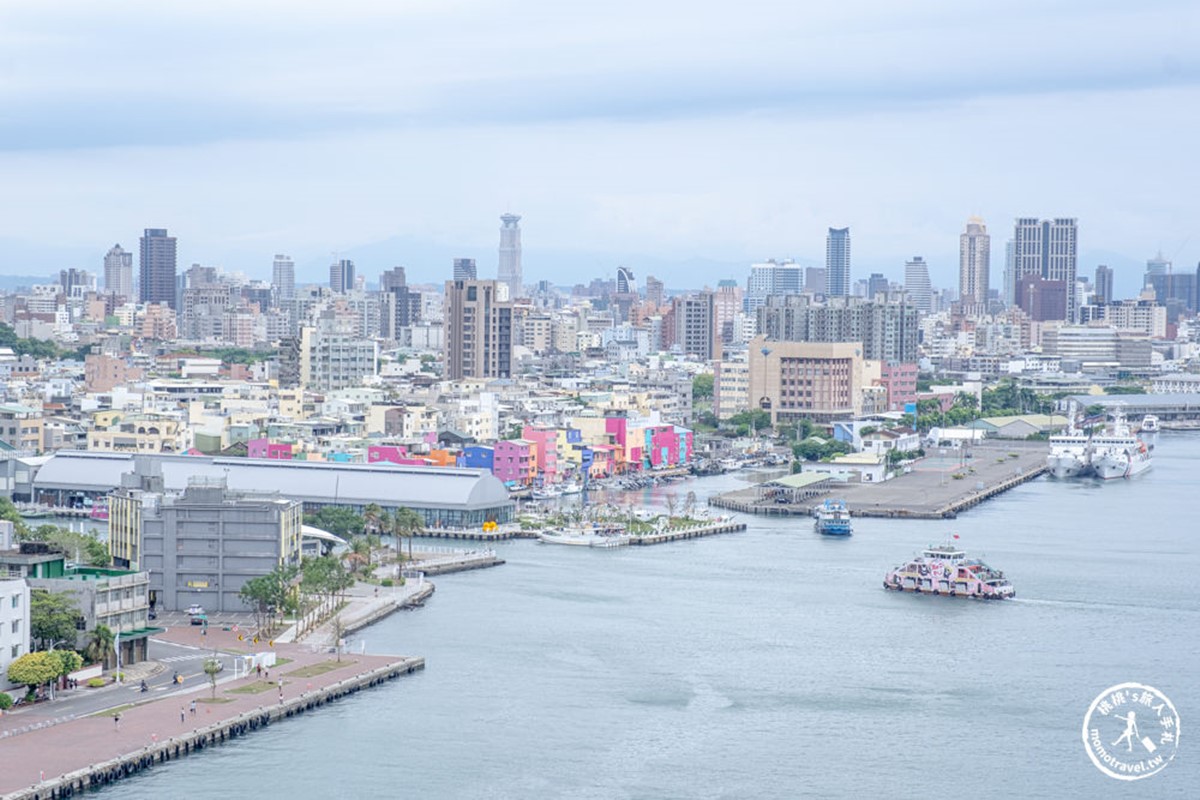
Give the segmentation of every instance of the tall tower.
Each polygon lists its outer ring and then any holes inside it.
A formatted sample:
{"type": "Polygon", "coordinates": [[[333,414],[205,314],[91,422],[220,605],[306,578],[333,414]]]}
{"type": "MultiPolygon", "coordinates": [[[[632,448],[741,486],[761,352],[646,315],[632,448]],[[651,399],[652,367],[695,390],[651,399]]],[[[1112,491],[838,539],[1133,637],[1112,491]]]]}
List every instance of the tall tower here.
{"type": "Polygon", "coordinates": [[[355,285],[355,266],[353,261],[348,259],[341,259],[331,264],[329,270],[329,282],[330,288],[334,293],[343,294],[353,290],[355,285]]]}
{"type": "Polygon", "coordinates": [[[1105,305],[1113,302],[1113,269],[1105,265],[1098,265],[1095,271],[1095,297],[1094,302],[1099,305],[1105,305]]]}
{"type": "Polygon", "coordinates": [[[905,264],[905,288],[908,293],[914,307],[921,312],[928,313],[932,312],[932,288],[927,265],[921,256],[915,256],[905,264]]]}
{"type": "Polygon", "coordinates": [[[1065,320],[1069,322],[1077,320],[1078,310],[1074,288],[1076,279],[1077,247],[1077,220],[1073,218],[1056,218],[1052,220],[1040,220],[1036,218],[1017,218],[1014,230],[1013,264],[1014,282],[1017,286],[1016,300],[1019,305],[1022,301],[1020,286],[1022,279],[1028,277],[1038,277],[1052,285],[1041,285],[1041,291],[1063,292],[1065,296],[1065,320]]]}
{"type": "Polygon", "coordinates": [[[477,280],[477,269],[475,259],[469,258],[455,258],[453,261],[453,281],[466,280],[477,280]]]}
{"type": "Polygon", "coordinates": [[[826,296],[849,296],[851,288],[851,252],[850,229],[846,228],[829,228],[827,238],[826,265],[826,296]]]}
{"type": "Polygon", "coordinates": [[[140,259],[139,268],[140,285],[139,300],[144,303],[164,303],[175,309],[177,305],[176,298],[176,275],[177,259],[176,238],[169,236],[167,229],[145,229],[140,241],[140,259]]]}
{"type": "Polygon", "coordinates": [[[967,222],[965,230],[960,236],[960,264],[959,287],[960,301],[964,304],[986,305],[990,283],[990,238],[983,220],[973,215],[967,222]]]}
{"type": "Polygon", "coordinates": [[[272,269],[272,285],[275,289],[277,300],[282,301],[289,301],[295,298],[295,273],[294,262],[290,256],[279,254],[275,254],[272,269]]]}
{"type": "Polygon", "coordinates": [[[106,292],[131,300],[135,297],[133,291],[132,253],[124,251],[120,244],[115,244],[104,257],[104,280],[106,292]]]}
{"type": "Polygon", "coordinates": [[[502,226],[500,230],[498,281],[507,284],[509,288],[509,297],[514,299],[521,296],[522,286],[521,235],[519,224],[522,216],[509,213],[501,216],[502,226]]]}

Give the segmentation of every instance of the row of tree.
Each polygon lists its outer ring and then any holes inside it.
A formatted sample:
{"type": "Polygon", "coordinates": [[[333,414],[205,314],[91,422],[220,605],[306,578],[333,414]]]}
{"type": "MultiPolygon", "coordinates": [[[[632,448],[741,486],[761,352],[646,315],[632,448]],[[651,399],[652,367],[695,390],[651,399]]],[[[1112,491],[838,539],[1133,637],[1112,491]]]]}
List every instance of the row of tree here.
{"type": "MultiPolygon", "coordinates": [[[[41,650],[28,653],[14,660],[8,667],[7,676],[10,682],[26,686],[31,695],[39,687],[55,681],[81,668],[86,660],[91,663],[104,663],[113,655],[115,647],[115,637],[108,627],[100,625],[89,634],[89,640],[82,655],[71,648],[41,650]]],[[[71,637],[66,641],[74,645],[74,626],[71,627],[71,637]]],[[[57,645],[58,641],[52,641],[51,646],[57,645]]]]}

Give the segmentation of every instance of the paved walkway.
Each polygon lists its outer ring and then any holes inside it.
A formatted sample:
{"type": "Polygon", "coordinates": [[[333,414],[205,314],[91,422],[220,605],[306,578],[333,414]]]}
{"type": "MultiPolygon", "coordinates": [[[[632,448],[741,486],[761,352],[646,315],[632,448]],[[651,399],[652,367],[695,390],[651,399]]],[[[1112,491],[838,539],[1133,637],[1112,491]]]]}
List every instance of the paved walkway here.
{"type": "MultiPolygon", "coordinates": [[[[340,665],[331,653],[315,653],[307,645],[275,644],[277,658],[291,660],[270,670],[270,682],[254,676],[237,678],[225,673],[216,686],[217,703],[210,700],[212,692],[207,681],[193,680],[176,692],[139,699],[132,705],[119,705],[106,711],[0,739],[3,767],[0,771],[0,796],[105,760],[135,752],[148,745],[280,701],[279,680],[284,698],[290,699],[312,689],[320,689],[359,673],[397,661],[397,656],[343,655],[340,665]],[[114,713],[119,713],[119,723],[114,720],[114,713]]],[[[206,638],[190,628],[171,629],[160,637],[179,644],[217,648],[225,652],[247,654],[253,646],[237,640],[237,633],[210,629],[206,638]]],[[[130,703],[130,693],[113,691],[114,703],[130,703]]],[[[5,722],[22,719],[23,714],[5,715],[5,722]]],[[[44,704],[50,712],[56,704],[44,704]]]]}

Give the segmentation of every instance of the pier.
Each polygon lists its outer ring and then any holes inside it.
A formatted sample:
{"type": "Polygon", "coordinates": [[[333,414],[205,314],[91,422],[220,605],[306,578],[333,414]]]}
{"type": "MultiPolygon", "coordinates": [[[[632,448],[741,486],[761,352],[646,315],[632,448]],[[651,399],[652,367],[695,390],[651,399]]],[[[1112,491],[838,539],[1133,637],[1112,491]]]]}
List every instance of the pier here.
{"type": "Polygon", "coordinates": [[[629,544],[636,546],[644,546],[704,537],[745,530],[748,526],[744,523],[732,521],[723,521],[721,522],[643,535],[633,537],[629,544]]]}
{"type": "Polygon", "coordinates": [[[854,517],[941,519],[952,518],[994,496],[1038,477],[1046,471],[1047,443],[1040,441],[990,441],[960,449],[933,450],[931,455],[912,464],[907,472],[882,483],[832,483],[821,486],[819,493],[790,502],[777,502],[762,490],[763,484],[726,493],[709,499],[709,505],[740,512],[772,516],[807,516],[823,496],[843,499],[854,517]]]}

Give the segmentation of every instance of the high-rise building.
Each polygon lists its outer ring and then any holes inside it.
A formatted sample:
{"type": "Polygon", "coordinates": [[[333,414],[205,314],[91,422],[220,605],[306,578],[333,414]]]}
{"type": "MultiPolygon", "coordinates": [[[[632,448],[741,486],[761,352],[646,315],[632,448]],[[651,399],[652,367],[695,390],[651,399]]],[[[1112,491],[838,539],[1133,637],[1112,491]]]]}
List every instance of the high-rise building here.
{"type": "Polygon", "coordinates": [[[469,258],[455,258],[453,261],[453,281],[466,280],[477,280],[477,269],[475,259],[469,258]]]}
{"type": "Polygon", "coordinates": [[[889,290],[889,282],[885,276],[880,273],[872,273],[867,282],[866,298],[873,301],[877,295],[882,294],[886,296],[889,290]]]}
{"type": "Polygon", "coordinates": [[[960,236],[960,252],[959,299],[964,304],[986,305],[990,282],[990,239],[986,226],[981,218],[974,216],[968,219],[965,230],[960,236]]]}
{"type": "Polygon", "coordinates": [[[617,294],[633,294],[637,292],[636,281],[633,271],[629,268],[622,266],[617,269],[616,288],[617,294]]]}
{"type": "MultiPolygon", "coordinates": [[[[1077,221],[1073,218],[1056,218],[1052,220],[1040,220],[1036,218],[1017,218],[1014,231],[1014,282],[1019,294],[1021,280],[1027,276],[1037,276],[1048,282],[1061,283],[1063,287],[1073,287],[1076,280],[1077,242],[1077,221]]],[[[1078,314],[1074,291],[1066,291],[1065,321],[1074,321],[1078,314]]],[[[1023,300],[1017,296],[1016,300],[1019,305],[1023,300]]],[[[1048,309],[1049,305],[1041,304],[1041,308],[1048,309]]],[[[1036,284],[1026,283],[1027,287],[1036,284]]]]}
{"type": "Polygon", "coordinates": [[[354,262],[348,259],[340,259],[330,264],[329,270],[329,286],[334,293],[343,294],[353,291],[355,284],[355,267],[354,262]]]}
{"type": "Polygon", "coordinates": [[[295,269],[293,259],[289,256],[281,254],[276,254],[273,261],[272,272],[272,285],[275,290],[276,296],[281,303],[292,300],[295,296],[295,269]]]}
{"type": "Polygon", "coordinates": [[[1003,278],[1003,292],[1002,301],[1007,306],[1016,306],[1016,277],[1015,254],[1015,242],[1011,239],[1006,242],[1005,251],[1005,266],[1003,278]]]}
{"type": "Polygon", "coordinates": [[[824,294],[826,290],[827,274],[827,270],[822,267],[807,267],[805,270],[804,291],[813,294],[824,294]]]}
{"type": "Polygon", "coordinates": [[[513,323],[511,300],[498,300],[501,282],[493,280],[461,280],[446,282],[444,325],[445,349],[445,377],[453,381],[467,378],[507,378],[511,376],[513,323]]]}
{"type": "Polygon", "coordinates": [[[876,302],[847,298],[832,298],[825,304],[815,304],[808,294],[772,297],[758,312],[757,333],[781,341],[822,342],[861,342],[864,358],[883,361],[914,362],[918,361],[918,311],[911,303],[876,302]]]}
{"type": "Polygon", "coordinates": [[[825,293],[829,296],[848,296],[851,292],[851,251],[850,228],[829,228],[827,238],[826,263],[826,282],[825,293]]]}
{"type": "Polygon", "coordinates": [[[95,290],[95,277],[89,271],[73,268],[60,271],[59,283],[63,294],[69,297],[74,296],[81,296],[87,292],[95,290]]]}
{"type": "Polygon", "coordinates": [[[773,259],[751,265],[744,305],[746,313],[753,313],[764,304],[766,298],[773,295],[790,294],[797,294],[802,291],[803,276],[802,269],[799,265],[789,260],[778,262],[773,259]]]}
{"type": "Polygon", "coordinates": [[[1152,277],[1165,275],[1171,272],[1172,262],[1164,258],[1160,250],[1155,257],[1147,260],[1145,277],[1147,286],[1149,284],[1152,277]]]}
{"type": "Polygon", "coordinates": [[[1113,289],[1113,269],[1105,265],[1098,265],[1095,271],[1095,284],[1094,303],[1098,305],[1102,305],[1114,302],[1113,289]]]}
{"type": "Polygon", "coordinates": [[[905,264],[905,288],[914,307],[921,312],[928,313],[932,312],[932,288],[927,265],[921,256],[915,256],[905,264]]]}
{"type": "Polygon", "coordinates": [[[684,354],[696,356],[706,361],[721,358],[720,330],[717,325],[715,297],[713,292],[705,291],[693,295],[673,297],[672,302],[672,316],[674,324],[674,343],[679,346],[684,354]]]}
{"type": "Polygon", "coordinates": [[[391,292],[393,289],[406,286],[406,272],[404,266],[397,266],[380,274],[380,290],[384,292],[391,292]]]}
{"type": "Polygon", "coordinates": [[[378,373],[378,345],[374,340],[355,335],[351,327],[342,320],[322,318],[313,326],[301,327],[298,346],[299,368],[299,381],[302,386],[317,391],[328,391],[362,386],[365,380],[378,373]]]}
{"type": "Polygon", "coordinates": [[[648,276],[645,285],[645,297],[647,302],[656,307],[662,307],[665,297],[665,287],[663,282],[653,276],[648,276]]]}
{"type": "Polygon", "coordinates": [[[509,291],[509,297],[514,299],[521,296],[523,284],[521,246],[521,234],[519,223],[521,216],[512,214],[501,215],[502,226],[500,230],[498,281],[507,284],[509,291]]]}
{"type": "Polygon", "coordinates": [[[132,265],[133,254],[124,250],[119,244],[115,244],[106,254],[104,260],[104,280],[106,292],[128,299],[134,299],[134,289],[132,265]]]}
{"type": "Polygon", "coordinates": [[[139,286],[139,300],[144,303],[164,303],[173,309],[177,308],[176,285],[177,251],[177,242],[175,237],[169,236],[167,229],[145,229],[140,241],[139,286]]]}

